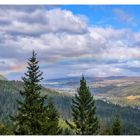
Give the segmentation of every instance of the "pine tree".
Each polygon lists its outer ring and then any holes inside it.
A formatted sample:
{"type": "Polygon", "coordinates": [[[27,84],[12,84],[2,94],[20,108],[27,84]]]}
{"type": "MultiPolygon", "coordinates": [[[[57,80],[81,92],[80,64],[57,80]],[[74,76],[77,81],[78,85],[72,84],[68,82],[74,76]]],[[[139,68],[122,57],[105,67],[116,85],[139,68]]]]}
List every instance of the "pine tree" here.
{"type": "Polygon", "coordinates": [[[44,122],[44,126],[42,132],[44,133],[42,134],[52,135],[56,135],[61,134],[61,130],[62,131],[60,127],[59,126],[59,115],[53,103],[52,98],[49,98],[48,101],[47,109],[46,113],[47,117],[46,122],[44,122]]]}
{"type": "Polygon", "coordinates": [[[22,135],[35,135],[42,134],[42,132],[41,132],[43,124],[46,119],[45,113],[47,107],[43,105],[46,98],[46,96],[43,97],[39,94],[41,94],[40,89],[41,91],[41,85],[38,83],[43,79],[42,76],[42,72],[40,72],[37,59],[36,58],[36,54],[33,50],[32,57],[28,60],[27,73],[25,73],[25,77],[22,78],[22,79],[24,83],[24,90],[19,92],[21,93],[20,94],[23,98],[22,102],[18,100],[19,107],[18,108],[18,112],[12,119],[14,122],[14,130],[15,134],[22,135]]]}
{"type": "Polygon", "coordinates": [[[113,135],[121,135],[121,126],[120,119],[119,115],[116,115],[116,116],[113,123],[112,131],[113,135]]]}
{"type": "Polygon", "coordinates": [[[98,132],[98,120],[96,114],[96,110],[95,101],[89,90],[89,87],[87,87],[86,81],[83,75],[80,81],[80,88],[78,90],[78,94],[75,94],[75,96],[72,100],[72,113],[74,125],[66,121],[69,126],[73,129],[75,130],[76,134],[81,135],[90,135],[97,134],[98,132]]]}

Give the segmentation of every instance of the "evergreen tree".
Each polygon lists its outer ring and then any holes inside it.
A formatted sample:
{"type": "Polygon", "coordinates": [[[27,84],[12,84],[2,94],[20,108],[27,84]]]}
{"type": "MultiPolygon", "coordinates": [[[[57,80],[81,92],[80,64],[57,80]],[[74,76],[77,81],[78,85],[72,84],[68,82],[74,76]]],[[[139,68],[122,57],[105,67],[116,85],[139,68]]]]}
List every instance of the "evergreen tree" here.
{"type": "Polygon", "coordinates": [[[36,58],[36,54],[33,50],[32,57],[28,60],[27,73],[25,73],[25,77],[22,78],[22,79],[24,83],[24,90],[22,91],[20,91],[20,93],[23,98],[22,102],[18,100],[19,107],[18,108],[18,112],[12,119],[14,122],[14,130],[15,134],[22,135],[35,135],[42,134],[41,130],[43,129],[43,124],[46,119],[46,114],[45,114],[47,107],[43,105],[46,98],[46,96],[43,96],[43,97],[40,95],[41,85],[39,85],[39,82],[43,79],[42,76],[42,72],[40,72],[37,59],[36,58]]]}
{"type": "Polygon", "coordinates": [[[96,110],[95,101],[89,90],[89,87],[87,87],[86,81],[83,75],[80,81],[80,88],[78,90],[78,94],[75,94],[75,96],[72,100],[72,113],[74,125],[66,121],[69,126],[73,129],[75,130],[76,134],[83,135],[90,135],[97,134],[98,132],[98,122],[96,114],[96,110]]]}
{"type": "Polygon", "coordinates": [[[13,135],[14,134],[9,126],[6,126],[2,124],[0,124],[0,135],[13,135]]]}
{"type": "Polygon", "coordinates": [[[52,135],[56,135],[61,134],[61,128],[59,126],[59,115],[56,109],[53,104],[52,98],[51,97],[48,101],[48,103],[46,113],[47,117],[45,122],[44,123],[43,129],[42,132],[43,134],[52,135]]]}
{"type": "Polygon", "coordinates": [[[121,126],[120,119],[119,115],[116,115],[115,119],[114,119],[112,131],[113,135],[121,135],[121,126]]]}

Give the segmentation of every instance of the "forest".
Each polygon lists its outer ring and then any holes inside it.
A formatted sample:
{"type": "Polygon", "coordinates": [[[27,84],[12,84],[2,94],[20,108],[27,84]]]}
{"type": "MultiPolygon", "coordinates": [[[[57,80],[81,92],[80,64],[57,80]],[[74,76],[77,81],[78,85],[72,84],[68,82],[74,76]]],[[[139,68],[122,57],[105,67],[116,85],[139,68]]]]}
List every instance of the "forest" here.
{"type": "Polygon", "coordinates": [[[86,80],[83,75],[80,80],[79,78],[80,83],[79,87],[75,96],[57,92],[41,86],[39,83],[42,79],[42,74],[39,69],[38,62],[34,50],[32,56],[28,62],[28,68],[27,72],[21,81],[9,81],[5,79],[0,81],[0,134],[3,135],[73,135],[77,134],[78,135],[140,135],[140,110],[129,107],[124,107],[100,100],[95,100],[93,95],[91,95],[87,85],[86,80]]]}

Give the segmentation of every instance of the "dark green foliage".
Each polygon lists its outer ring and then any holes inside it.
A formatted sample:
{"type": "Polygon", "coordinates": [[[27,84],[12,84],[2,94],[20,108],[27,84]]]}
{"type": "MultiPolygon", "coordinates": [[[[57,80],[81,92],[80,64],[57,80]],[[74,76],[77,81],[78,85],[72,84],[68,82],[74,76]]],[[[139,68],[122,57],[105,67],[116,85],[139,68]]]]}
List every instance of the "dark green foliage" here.
{"type": "Polygon", "coordinates": [[[14,130],[15,134],[22,135],[35,135],[42,134],[42,132],[41,132],[43,124],[46,118],[46,117],[44,113],[46,111],[46,107],[44,106],[44,102],[46,98],[46,96],[41,97],[40,93],[41,87],[38,83],[42,80],[41,74],[42,76],[42,74],[39,69],[38,62],[36,59],[36,55],[34,51],[33,52],[32,57],[29,59],[27,69],[28,67],[27,73],[25,73],[25,77],[22,78],[24,83],[24,90],[20,91],[20,95],[23,97],[23,101],[19,100],[18,99],[19,108],[18,106],[18,111],[15,117],[11,117],[14,122],[14,130]]]}
{"type": "Polygon", "coordinates": [[[122,134],[126,135],[130,135],[131,133],[131,135],[135,134],[136,135],[140,134],[140,118],[139,120],[140,116],[140,110],[135,109],[130,107],[122,107],[118,105],[115,105],[111,103],[107,103],[103,101],[99,100],[100,101],[96,101],[97,111],[97,116],[98,114],[99,118],[101,118],[107,122],[110,128],[112,127],[113,121],[112,121],[117,113],[118,114],[120,115],[120,116],[122,128],[122,134]]]}
{"type": "Polygon", "coordinates": [[[16,99],[19,99],[20,101],[21,98],[18,92],[19,92],[19,88],[21,88],[21,82],[9,81],[0,81],[0,122],[4,124],[8,124],[8,126],[10,122],[11,124],[11,120],[9,116],[10,115],[14,115],[17,109],[17,106],[16,99]]]}
{"type": "Polygon", "coordinates": [[[44,129],[41,130],[43,134],[52,135],[56,135],[61,134],[61,128],[59,126],[59,115],[55,107],[54,107],[52,99],[49,99],[47,107],[46,114],[47,118],[46,116],[46,121],[44,123],[42,128],[44,129]]]}
{"type": "Polygon", "coordinates": [[[72,129],[70,128],[63,128],[61,134],[64,135],[74,135],[74,133],[72,129]]]}
{"type": "Polygon", "coordinates": [[[108,125],[107,121],[104,119],[100,119],[99,125],[100,127],[99,131],[99,135],[111,135],[112,133],[110,127],[108,125]]]}
{"type": "Polygon", "coordinates": [[[97,134],[98,130],[98,121],[96,115],[96,111],[95,102],[92,95],[91,94],[89,90],[89,89],[86,84],[86,79],[85,81],[84,77],[83,75],[80,81],[80,88],[78,90],[78,94],[76,94],[74,99],[72,99],[72,114],[74,125],[73,125],[68,122],[67,122],[71,128],[75,129],[76,134],[85,135],[90,135],[97,134]]]}
{"type": "Polygon", "coordinates": [[[54,104],[57,109],[59,113],[61,118],[65,120],[66,119],[71,119],[72,118],[71,111],[71,96],[66,95],[57,93],[56,93],[52,95],[47,95],[52,97],[50,98],[53,98],[54,104]]]}
{"type": "Polygon", "coordinates": [[[13,135],[14,134],[11,129],[11,128],[8,127],[8,126],[1,124],[0,125],[0,135],[13,135]]]}
{"type": "Polygon", "coordinates": [[[120,119],[119,115],[116,115],[116,116],[113,123],[112,132],[113,135],[121,135],[121,126],[120,119]]]}

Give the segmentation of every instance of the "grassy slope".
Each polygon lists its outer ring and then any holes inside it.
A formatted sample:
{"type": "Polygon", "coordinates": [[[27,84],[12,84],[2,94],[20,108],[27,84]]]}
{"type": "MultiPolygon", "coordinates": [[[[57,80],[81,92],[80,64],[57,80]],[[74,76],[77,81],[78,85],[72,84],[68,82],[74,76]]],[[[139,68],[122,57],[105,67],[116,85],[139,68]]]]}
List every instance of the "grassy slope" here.
{"type": "Polygon", "coordinates": [[[111,102],[115,104],[118,104],[124,106],[140,106],[140,82],[136,82],[134,83],[129,85],[125,85],[124,87],[124,85],[116,86],[116,84],[112,83],[109,84],[109,85],[102,87],[97,88],[99,87],[96,87],[95,89],[97,92],[98,93],[97,96],[98,99],[104,99],[102,98],[106,99],[111,102]]]}

